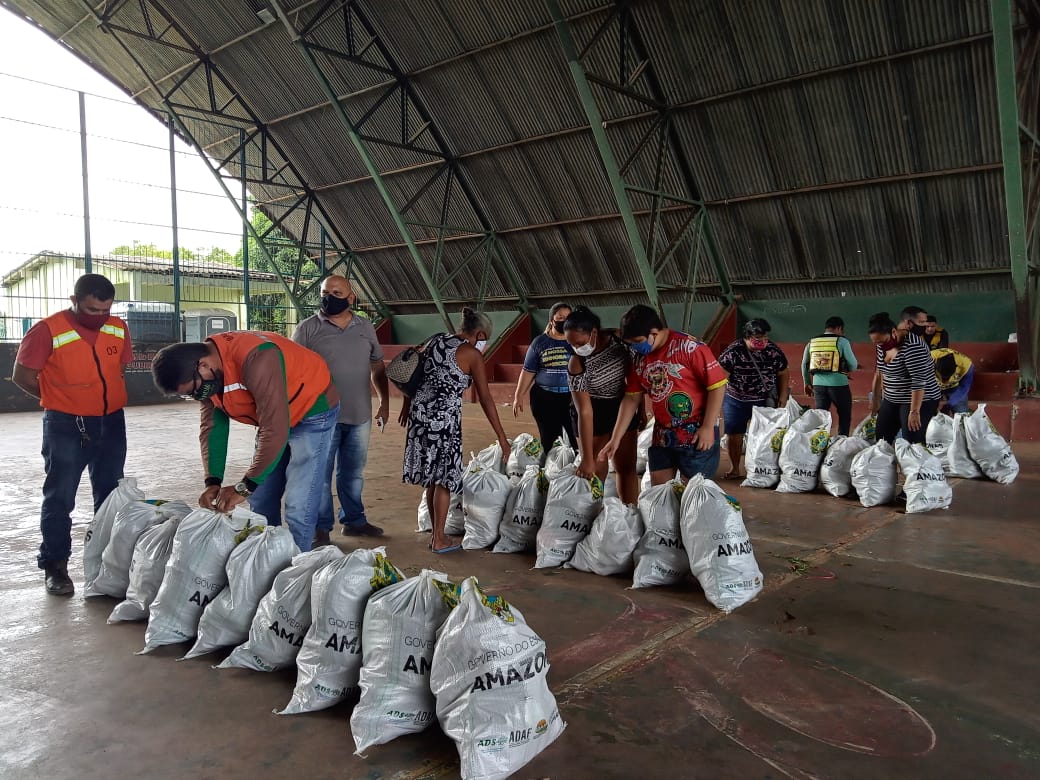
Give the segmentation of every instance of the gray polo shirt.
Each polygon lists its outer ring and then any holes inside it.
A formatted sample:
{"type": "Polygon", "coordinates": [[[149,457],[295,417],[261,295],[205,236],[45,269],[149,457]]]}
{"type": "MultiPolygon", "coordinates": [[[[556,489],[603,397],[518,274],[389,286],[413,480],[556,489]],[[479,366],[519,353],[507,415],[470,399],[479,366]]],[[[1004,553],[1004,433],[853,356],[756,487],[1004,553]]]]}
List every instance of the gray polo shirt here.
{"type": "Polygon", "coordinates": [[[369,320],[354,315],[346,327],[342,329],[319,312],[299,323],[293,335],[294,341],[320,354],[326,361],[341,398],[341,406],[338,422],[354,425],[361,424],[372,419],[371,363],[383,361],[383,353],[373,326],[369,320]]]}

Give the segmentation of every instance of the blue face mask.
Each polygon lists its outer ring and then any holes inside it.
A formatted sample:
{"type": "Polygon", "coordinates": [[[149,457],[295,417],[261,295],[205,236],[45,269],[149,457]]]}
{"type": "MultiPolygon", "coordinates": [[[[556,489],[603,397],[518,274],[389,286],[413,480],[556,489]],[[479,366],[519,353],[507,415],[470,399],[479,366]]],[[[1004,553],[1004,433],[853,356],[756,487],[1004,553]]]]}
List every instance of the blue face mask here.
{"type": "Polygon", "coordinates": [[[650,354],[653,350],[653,342],[649,339],[643,342],[631,343],[628,345],[636,354],[644,356],[650,354]]]}

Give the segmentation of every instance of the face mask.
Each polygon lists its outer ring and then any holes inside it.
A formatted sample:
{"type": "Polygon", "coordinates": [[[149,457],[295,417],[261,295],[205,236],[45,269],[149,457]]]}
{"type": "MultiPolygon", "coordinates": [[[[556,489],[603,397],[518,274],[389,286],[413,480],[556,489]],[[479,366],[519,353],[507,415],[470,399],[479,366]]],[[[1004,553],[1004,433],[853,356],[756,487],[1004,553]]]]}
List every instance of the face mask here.
{"type": "Polygon", "coordinates": [[[593,354],[595,347],[595,340],[591,340],[587,343],[579,347],[573,347],[573,352],[580,357],[587,357],[593,354]]]}
{"type": "Polygon", "coordinates": [[[768,339],[754,337],[748,339],[747,342],[750,349],[757,351],[764,350],[768,345],[768,339]]]}
{"type": "Polygon", "coordinates": [[[911,325],[910,332],[920,337],[926,336],[927,325],[915,325],[911,325]]]}
{"type": "Polygon", "coordinates": [[[475,347],[479,352],[483,353],[486,348],[488,341],[483,339],[476,341],[475,347]]]}
{"type": "Polygon", "coordinates": [[[647,356],[653,351],[653,342],[649,339],[643,342],[632,343],[628,346],[638,355],[647,356]]]}
{"type": "Polygon", "coordinates": [[[199,386],[190,394],[191,398],[198,401],[202,401],[211,397],[217,390],[219,386],[218,381],[214,380],[203,380],[199,386]]]}
{"type": "Polygon", "coordinates": [[[329,295],[322,295],[320,301],[320,311],[328,316],[335,316],[345,311],[350,308],[350,301],[346,298],[340,298],[329,295]]]}
{"type": "Polygon", "coordinates": [[[887,352],[888,350],[893,349],[899,346],[899,343],[897,339],[893,337],[889,337],[886,341],[881,343],[881,347],[883,352],[887,352]]]}
{"type": "Polygon", "coordinates": [[[109,314],[88,314],[77,311],[76,318],[80,325],[89,330],[97,331],[108,321],[109,314]]]}

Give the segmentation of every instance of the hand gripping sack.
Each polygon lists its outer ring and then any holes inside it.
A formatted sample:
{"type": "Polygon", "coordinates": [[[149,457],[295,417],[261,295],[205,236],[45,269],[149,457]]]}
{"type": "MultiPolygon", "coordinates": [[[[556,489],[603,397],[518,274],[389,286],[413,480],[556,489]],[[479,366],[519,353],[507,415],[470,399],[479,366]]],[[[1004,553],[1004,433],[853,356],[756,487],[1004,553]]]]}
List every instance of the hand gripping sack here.
{"type": "Polygon", "coordinates": [[[604,497],[602,504],[602,510],[593,522],[589,534],[579,542],[572,557],[565,567],[607,576],[629,572],[632,568],[633,553],[643,534],[643,523],[637,507],[625,504],[617,497],[604,497]]]}
{"type": "Polygon", "coordinates": [[[851,435],[865,440],[870,444],[876,443],[876,432],[877,414],[870,414],[853,428],[851,435]]]}
{"type": "Polygon", "coordinates": [[[496,441],[475,454],[471,453],[471,461],[469,467],[471,469],[478,467],[505,474],[505,464],[503,461],[503,452],[500,444],[496,441]]]}
{"type": "Polygon", "coordinates": [[[600,508],[602,493],[602,484],[598,478],[586,479],[577,476],[573,466],[563,469],[560,475],[550,483],[543,520],[536,537],[536,558],[535,569],[560,566],[570,559],[579,541],[587,535],[600,508]]]}
{"type": "Polygon", "coordinates": [[[753,599],[762,591],[763,577],[754,555],[751,541],[743,521],[740,504],[711,480],[707,480],[701,475],[695,475],[686,485],[681,504],[681,528],[683,541],[689,557],[691,571],[698,580],[707,598],[713,605],[727,613],[753,599]]]}
{"type": "Polygon", "coordinates": [[[982,471],[969,452],[965,424],[971,413],[955,413],[953,420],[953,439],[946,453],[946,472],[949,477],[955,477],[971,479],[980,478],[984,476],[982,471]]]}
{"type": "Polygon", "coordinates": [[[904,476],[903,489],[907,499],[905,511],[908,514],[948,508],[952,500],[952,489],[947,481],[940,461],[923,446],[919,444],[911,444],[902,439],[896,439],[895,448],[900,468],[904,476]]]}
{"type": "Polygon", "coordinates": [[[163,580],[167,563],[171,554],[176,532],[181,522],[181,518],[173,517],[145,531],[139,538],[135,545],[129,572],[129,581],[125,600],[115,607],[106,622],[148,620],[150,609],[163,580]]]}
{"type": "Polygon", "coordinates": [[[117,512],[112,525],[109,542],[102,555],[102,563],[97,577],[85,586],[84,596],[89,597],[105,595],[124,600],[129,584],[129,575],[135,546],[138,539],[145,531],[172,517],[184,518],[193,511],[183,501],[135,501],[125,505],[117,512]]]}
{"type": "Polygon", "coordinates": [[[458,592],[445,574],[424,569],[419,575],[379,590],[369,598],[364,614],[362,630],[362,664],[359,681],[361,696],[351,715],[350,726],[358,755],[371,746],[386,743],[399,736],[421,732],[436,720],[436,703],[430,684],[430,673],[437,633],[450,611],[458,602],[458,592]]]}
{"type": "Polygon", "coordinates": [[[464,524],[465,533],[462,544],[463,548],[469,550],[485,549],[495,543],[498,537],[498,532],[512,488],[508,477],[497,471],[479,467],[467,471],[462,478],[463,496],[464,524]]]}
{"type": "Polygon", "coordinates": [[[948,454],[955,436],[955,425],[953,417],[941,413],[933,416],[926,429],[925,446],[942,464],[945,472],[949,473],[949,463],[948,454]]]}
{"type": "Polygon", "coordinates": [[[639,497],[638,507],[646,530],[634,551],[635,568],[632,588],[680,584],[690,572],[688,555],[684,546],[680,526],[680,503],[684,488],[682,482],[674,480],[667,483],[646,488],[639,497]]]}
{"type": "Polygon", "coordinates": [[[121,508],[132,501],[145,499],[145,494],[137,488],[137,480],[131,476],[119,480],[117,485],[98,509],[87,529],[84,539],[83,561],[84,569],[84,581],[88,584],[95,580],[100,570],[102,556],[110,538],[112,525],[116,515],[121,508]]]}
{"type": "Polygon", "coordinates": [[[293,666],[312,619],[311,604],[312,575],[319,569],[344,557],[343,551],[332,545],[301,553],[293,558],[291,564],[276,575],[270,591],[262,598],[251,622],[248,639],[236,647],[217,668],[243,668],[269,672],[293,666]]]}
{"type": "Polygon", "coordinates": [[[636,470],[638,475],[642,476],[647,469],[648,455],[648,450],[652,442],[655,422],[652,417],[649,424],[639,432],[637,439],[636,462],[636,470]]]}
{"type": "Polygon", "coordinates": [[[421,533],[432,532],[432,522],[426,498],[425,489],[420,495],[417,512],[417,533],[421,533]]]}
{"type": "Polygon", "coordinates": [[[577,456],[575,450],[561,438],[556,443],[549,452],[546,459],[545,468],[545,476],[550,482],[554,480],[569,466],[573,465],[577,456]]]}
{"type": "Polygon", "coordinates": [[[785,433],[778,461],[781,474],[777,492],[786,493],[810,492],[816,488],[819,477],[819,469],[829,442],[829,433],[831,425],[831,415],[829,411],[812,409],[807,411],[792,423],[785,433]]]}
{"type": "Polygon", "coordinates": [[[541,443],[529,433],[520,433],[511,443],[511,451],[508,458],[506,472],[508,477],[518,479],[522,477],[528,467],[532,465],[540,466],[543,452],[541,443]]]}
{"type": "Polygon", "coordinates": [[[854,456],[850,470],[850,482],[857,493],[862,506],[871,507],[890,503],[894,500],[897,490],[896,456],[892,445],[883,440],[864,449],[854,456]]]}
{"type": "Polygon", "coordinates": [[[492,551],[498,553],[511,553],[524,552],[534,549],[536,536],[542,523],[549,484],[542,470],[536,465],[530,465],[526,470],[518,485],[513,489],[513,493],[498,529],[499,539],[492,551]]]}
{"type": "Polygon", "coordinates": [[[221,648],[240,644],[248,638],[249,629],[261,599],[271,589],[275,576],[289,565],[300,552],[288,528],[283,526],[265,527],[261,533],[251,535],[233,550],[226,565],[227,585],[204,610],[199,622],[197,640],[184,658],[193,658],[221,648]]]}
{"type": "Polygon", "coordinates": [[[473,576],[462,582],[458,607],[451,611],[438,633],[430,678],[441,728],[455,742],[460,755],[462,780],[501,780],[515,773],[558,738],[565,726],[547,682],[549,663],[544,641],[526,624],[520,611],[500,597],[484,595],[473,576]]]}
{"type": "Polygon", "coordinates": [[[985,411],[985,404],[979,404],[975,411],[965,418],[963,423],[969,454],[987,477],[1003,484],[1009,484],[1014,481],[1019,472],[1019,464],[1010,446],[993,425],[985,411]]]}
{"type": "Polygon", "coordinates": [[[848,494],[852,489],[850,472],[852,461],[858,453],[870,446],[866,440],[857,436],[838,436],[829,445],[825,453],[819,472],[820,483],[826,492],[835,497],[842,497],[848,494]]]}
{"type": "Polygon", "coordinates": [[[772,488],[778,484],[780,477],[779,458],[784,436],[791,420],[790,412],[785,408],[754,407],[745,440],[745,462],[746,478],[741,484],[745,487],[772,488]]]}
{"type": "Polygon", "coordinates": [[[332,707],[357,691],[363,651],[362,634],[366,604],[374,592],[405,579],[405,575],[386,559],[384,547],[360,549],[317,570],[311,579],[311,603],[312,621],[296,659],[297,681],[289,703],[279,714],[294,714],[316,711],[332,707]]]}
{"type": "Polygon", "coordinates": [[[449,535],[456,536],[464,535],[465,529],[465,517],[462,493],[451,493],[449,500],[449,507],[445,522],[445,533],[449,535]]]}
{"type": "Polygon", "coordinates": [[[141,652],[146,653],[160,646],[188,641],[196,637],[198,624],[205,607],[226,584],[226,563],[233,548],[256,528],[266,523],[264,517],[237,506],[230,516],[207,509],[196,509],[181,521],[176,533],[162,583],[151,607],[149,620],[145,633],[145,647],[141,652]]]}

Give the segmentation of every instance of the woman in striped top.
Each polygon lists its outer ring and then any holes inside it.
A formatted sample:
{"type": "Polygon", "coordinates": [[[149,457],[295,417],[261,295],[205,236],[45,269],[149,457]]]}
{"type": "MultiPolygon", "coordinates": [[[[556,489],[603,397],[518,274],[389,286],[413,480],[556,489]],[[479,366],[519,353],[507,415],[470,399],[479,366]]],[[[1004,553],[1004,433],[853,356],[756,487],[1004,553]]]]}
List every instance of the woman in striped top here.
{"type": "MultiPolygon", "coordinates": [[[[870,412],[877,414],[877,438],[892,443],[902,429],[904,439],[912,443],[924,443],[928,423],[937,412],[942,393],[935,376],[934,366],[927,343],[911,329],[896,328],[887,311],[870,317],[868,328],[869,337],[876,347],[876,367],[870,412]]],[[[920,316],[923,320],[927,315],[922,311],[920,316]]]]}
{"type": "MultiPolygon", "coordinates": [[[[564,325],[565,336],[574,353],[568,368],[570,389],[577,418],[578,444],[581,457],[578,476],[590,477],[594,474],[605,480],[608,470],[608,461],[596,461],[596,455],[611,438],[621,403],[625,396],[626,383],[630,362],[630,350],[612,331],[602,329],[600,318],[587,308],[580,305],[570,313],[564,325]]],[[[638,432],[643,415],[636,414],[613,457],[619,498],[626,504],[634,504],[638,501],[639,485],[636,469],[636,449],[638,432]]]]}

